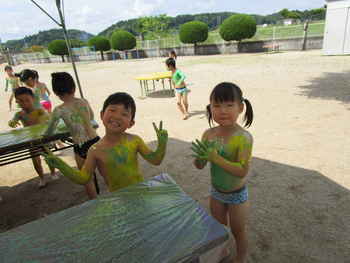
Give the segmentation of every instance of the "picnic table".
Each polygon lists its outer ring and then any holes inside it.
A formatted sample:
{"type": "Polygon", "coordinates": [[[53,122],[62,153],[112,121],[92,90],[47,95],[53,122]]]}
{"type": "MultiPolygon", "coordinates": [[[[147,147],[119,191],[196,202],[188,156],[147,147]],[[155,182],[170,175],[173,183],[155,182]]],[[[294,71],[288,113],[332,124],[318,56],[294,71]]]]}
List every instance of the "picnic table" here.
{"type": "Polygon", "coordinates": [[[77,206],[59,212],[0,234],[0,262],[12,263],[19,262],[81,262],[88,263],[92,262],[149,263],[187,263],[191,262],[204,263],[216,263],[220,261],[220,255],[224,246],[229,242],[229,231],[214,219],[194,200],[183,191],[169,175],[161,174],[147,181],[133,185],[115,192],[106,194],[77,206]]]}
{"type": "MultiPolygon", "coordinates": [[[[74,144],[70,134],[62,121],[60,121],[54,134],[50,136],[42,136],[48,127],[47,124],[41,124],[14,129],[4,132],[0,132],[0,166],[6,165],[28,159],[39,155],[43,151],[43,147],[49,147],[52,152],[59,151],[73,147],[74,144]],[[54,142],[60,139],[66,146],[59,148],[54,142]]],[[[92,123],[94,128],[98,128],[98,124],[94,121],[92,123]]]]}
{"type": "Polygon", "coordinates": [[[166,89],[166,85],[165,83],[167,79],[169,84],[169,89],[172,90],[173,88],[171,80],[172,75],[171,71],[166,71],[168,72],[159,72],[142,75],[135,77],[136,80],[139,80],[141,91],[141,96],[146,96],[148,95],[150,91],[155,91],[156,89],[155,81],[157,81],[161,80],[162,86],[164,91],[166,89]],[[150,88],[148,84],[149,81],[152,81],[152,87],[150,88]]]}
{"type": "MultiPolygon", "coordinates": [[[[74,143],[69,132],[61,119],[53,135],[49,136],[43,136],[48,127],[47,124],[41,124],[14,129],[4,132],[0,132],[0,166],[11,164],[38,156],[43,152],[45,146],[47,148],[52,152],[61,151],[73,147],[74,143]],[[59,139],[64,144],[60,147],[55,142],[59,139]]],[[[96,174],[94,174],[94,183],[98,194],[99,190],[96,174]]],[[[92,120],[92,125],[96,130],[98,127],[98,123],[92,120]]]]}

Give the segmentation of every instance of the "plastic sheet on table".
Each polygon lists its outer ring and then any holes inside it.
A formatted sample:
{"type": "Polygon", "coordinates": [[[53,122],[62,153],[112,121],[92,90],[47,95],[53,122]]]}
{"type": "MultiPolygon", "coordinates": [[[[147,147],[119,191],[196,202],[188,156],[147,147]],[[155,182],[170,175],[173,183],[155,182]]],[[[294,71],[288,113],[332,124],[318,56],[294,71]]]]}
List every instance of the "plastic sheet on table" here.
{"type": "Polygon", "coordinates": [[[220,246],[228,240],[228,233],[226,229],[209,215],[200,205],[186,194],[182,190],[168,174],[162,174],[150,180],[117,191],[60,212],[0,234],[0,262],[82,262],[86,263],[93,262],[150,263],[192,262],[210,250],[220,246]]]}

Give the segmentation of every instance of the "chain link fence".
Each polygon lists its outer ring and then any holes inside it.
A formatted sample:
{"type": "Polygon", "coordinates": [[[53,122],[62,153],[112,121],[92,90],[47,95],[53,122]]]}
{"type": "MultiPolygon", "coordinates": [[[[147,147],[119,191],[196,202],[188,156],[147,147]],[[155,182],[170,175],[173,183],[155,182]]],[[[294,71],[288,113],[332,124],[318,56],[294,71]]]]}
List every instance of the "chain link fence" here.
{"type": "MultiPolygon", "coordinates": [[[[304,34],[304,24],[299,24],[295,25],[283,26],[284,25],[276,26],[258,26],[257,31],[254,37],[247,41],[272,40],[284,39],[297,38],[303,38],[304,34]]],[[[169,48],[189,46],[192,44],[183,44],[180,40],[178,34],[175,34],[171,37],[154,40],[146,40],[137,42],[137,49],[148,49],[169,48]]],[[[317,23],[310,23],[308,29],[308,37],[324,36],[324,28],[325,24],[319,22],[317,23]]],[[[218,30],[209,33],[208,38],[205,42],[198,44],[202,45],[221,44],[225,42],[221,37],[218,30]]]]}
{"type": "MultiPolygon", "coordinates": [[[[186,50],[187,47],[193,47],[193,44],[185,44],[180,41],[178,33],[176,33],[168,37],[154,40],[138,40],[137,43],[136,49],[126,52],[119,52],[113,51],[105,52],[105,56],[107,60],[111,60],[123,58],[138,58],[145,57],[143,53],[147,52],[149,56],[155,57],[168,56],[168,52],[173,49],[182,50],[186,50]]],[[[304,36],[304,24],[303,24],[285,26],[281,25],[277,26],[258,26],[255,36],[247,41],[274,41],[290,39],[302,39],[304,36]]],[[[22,63],[44,63],[61,62],[62,58],[59,56],[52,56],[47,50],[43,52],[15,54],[13,57],[15,61],[19,61],[22,63]]],[[[100,61],[101,59],[100,53],[93,50],[89,47],[73,48],[74,57],[75,61],[100,61]]],[[[307,35],[309,37],[322,37],[324,33],[325,22],[309,23],[307,35]]],[[[200,46],[225,44],[225,42],[221,37],[218,30],[209,33],[208,38],[205,42],[197,44],[200,46]]]]}

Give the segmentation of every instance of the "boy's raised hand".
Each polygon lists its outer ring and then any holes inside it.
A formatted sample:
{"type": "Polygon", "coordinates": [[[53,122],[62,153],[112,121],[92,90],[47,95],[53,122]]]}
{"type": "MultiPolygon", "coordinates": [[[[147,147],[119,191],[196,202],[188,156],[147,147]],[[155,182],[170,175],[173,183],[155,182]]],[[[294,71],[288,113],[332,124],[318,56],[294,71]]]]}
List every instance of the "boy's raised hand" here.
{"type": "Polygon", "coordinates": [[[161,144],[166,144],[168,140],[168,135],[167,130],[164,130],[163,127],[163,123],[164,122],[160,121],[159,127],[158,129],[156,125],[153,121],[153,126],[155,131],[157,135],[158,141],[161,144]]]}
{"type": "Polygon", "coordinates": [[[204,160],[212,162],[218,155],[218,148],[216,142],[212,141],[212,142],[206,140],[202,142],[197,139],[195,142],[192,142],[192,146],[191,148],[194,153],[195,153],[193,156],[198,159],[200,160],[204,160]]]}

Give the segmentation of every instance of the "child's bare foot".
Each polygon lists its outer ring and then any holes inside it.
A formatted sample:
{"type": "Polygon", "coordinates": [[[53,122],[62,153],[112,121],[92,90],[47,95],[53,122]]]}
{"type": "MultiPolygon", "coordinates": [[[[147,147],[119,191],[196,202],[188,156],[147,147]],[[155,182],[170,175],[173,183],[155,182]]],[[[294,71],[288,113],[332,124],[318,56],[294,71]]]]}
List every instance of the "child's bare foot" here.
{"type": "Polygon", "coordinates": [[[189,114],[185,114],[183,118],[183,120],[187,120],[189,118],[189,114]]]}
{"type": "Polygon", "coordinates": [[[53,173],[52,175],[51,173],[51,179],[54,180],[58,180],[59,178],[58,174],[57,173],[53,173]]]}
{"type": "Polygon", "coordinates": [[[45,187],[46,185],[46,183],[44,179],[43,178],[39,178],[39,186],[38,184],[39,189],[41,189],[45,187]]]}

